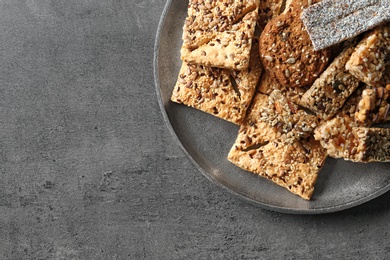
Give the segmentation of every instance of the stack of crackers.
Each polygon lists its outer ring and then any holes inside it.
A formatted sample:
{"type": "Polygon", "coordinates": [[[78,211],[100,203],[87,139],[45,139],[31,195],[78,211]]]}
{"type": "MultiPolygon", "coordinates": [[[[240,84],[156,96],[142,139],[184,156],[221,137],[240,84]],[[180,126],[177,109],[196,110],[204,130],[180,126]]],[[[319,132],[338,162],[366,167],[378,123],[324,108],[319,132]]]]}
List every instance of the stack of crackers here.
{"type": "Polygon", "coordinates": [[[243,169],[268,179],[305,199],[311,199],[317,178],[327,156],[360,162],[390,161],[390,130],[371,126],[374,124],[390,120],[390,24],[381,24],[370,31],[333,46],[318,50],[314,48],[301,17],[302,11],[320,1],[312,0],[264,0],[189,0],[187,16],[183,28],[183,44],[181,50],[182,65],[172,93],[171,100],[200,110],[241,126],[237,137],[227,157],[230,162],[243,169]]]}

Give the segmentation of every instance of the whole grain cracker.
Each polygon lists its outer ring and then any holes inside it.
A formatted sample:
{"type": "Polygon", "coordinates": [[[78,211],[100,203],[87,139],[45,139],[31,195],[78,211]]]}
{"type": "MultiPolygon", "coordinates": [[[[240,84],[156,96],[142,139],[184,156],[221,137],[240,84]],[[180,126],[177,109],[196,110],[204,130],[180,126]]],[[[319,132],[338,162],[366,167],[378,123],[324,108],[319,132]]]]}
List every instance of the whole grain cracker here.
{"type": "Polygon", "coordinates": [[[259,11],[258,21],[257,23],[261,30],[262,29],[263,29],[268,22],[280,14],[284,1],[282,0],[260,0],[259,11]]]}
{"type": "Polygon", "coordinates": [[[188,7],[188,13],[183,30],[183,44],[181,50],[181,58],[184,62],[213,67],[225,68],[235,70],[243,70],[248,68],[249,64],[249,58],[258,12],[259,0],[249,0],[237,1],[219,0],[215,1],[205,0],[191,0],[188,7]]]}
{"type": "MultiPolygon", "coordinates": [[[[312,139],[304,139],[290,143],[281,142],[277,139],[271,140],[267,143],[257,148],[244,150],[239,148],[239,144],[248,138],[239,136],[231,149],[228,156],[228,160],[237,166],[245,170],[259,175],[266,178],[279,185],[287,189],[291,192],[305,199],[309,200],[314,192],[314,187],[320,170],[326,157],[325,151],[318,142],[312,139]]],[[[258,128],[257,135],[262,135],[262,130],[258,128]]]]}
{"type": "Polygon", "coordinates": [[[326,157],[325,150],[309,134],[312,129],[302,129],[304,126],[312,124],[312,120],[317,121],[310,116],[306,115],[303,111],[299,112],[297,106],[289,102],[283,97],[281,92],[276,90],[270,96],[259,93],[256,94],[249,110],[245,121],[240,127],[236,140],[228,156],[228,160],[239,167],[243,169],[257,174],[268,179],[298,195],[305,199],[310,199],[313,193],[317,176],[323,164],[326,157]],[[278,121],[279,123],[274,124],[274,120],[278,121]],[[297,115],[302,118],[298,120],[297,115]]]}
{"type": "Polygon", "coordinates": [[[248,69],[243,71],[233,71],[225,69],[207,67],[200,65],[189,64],[184,62],[183,63],[179,73],[178,79],[173,90],[171,98],[172,101],[190,106],[236,124],[240,124],[245,117],[248,108],[255,92],[257,83],[261,75],[262,69],[259,59],[259,55],[257,51],[258,40],[254,38],[254,44],[251,53],[250,65],[248,69]]]}

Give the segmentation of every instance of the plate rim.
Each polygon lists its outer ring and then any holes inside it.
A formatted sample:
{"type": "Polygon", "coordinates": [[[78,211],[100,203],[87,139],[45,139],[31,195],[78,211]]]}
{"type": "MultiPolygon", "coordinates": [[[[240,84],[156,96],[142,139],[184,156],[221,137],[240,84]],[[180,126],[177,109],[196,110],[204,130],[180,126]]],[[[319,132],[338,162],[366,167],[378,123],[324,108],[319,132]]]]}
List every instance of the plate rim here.
{"type": "Polygon", "coordinates": [[[268,210],[283,213],[301,215],[313,215],[333,213],[349,209],[361,205],[378,197],[390,190],[390,184],[387,185],[365,197],[351,201],[335,206],[330,206],[322,208],[303,209],[291,208],[273,205],[258,201],[248,197],[238,192],[231,189],[216,179],[205,170],[186,149],[177,135],[172,125],[164,105],[162,97],[158,65],[159,64],[160,44],[162,33],[166,20],[168,11],[169,11],[174,0],[167,0],[159,20],[154,44],[153,59],[153,71],[156,91],[158,102],[165,124],[176,143],[192,163],[206,178],[232,195],[254,206],[268,210]]]}

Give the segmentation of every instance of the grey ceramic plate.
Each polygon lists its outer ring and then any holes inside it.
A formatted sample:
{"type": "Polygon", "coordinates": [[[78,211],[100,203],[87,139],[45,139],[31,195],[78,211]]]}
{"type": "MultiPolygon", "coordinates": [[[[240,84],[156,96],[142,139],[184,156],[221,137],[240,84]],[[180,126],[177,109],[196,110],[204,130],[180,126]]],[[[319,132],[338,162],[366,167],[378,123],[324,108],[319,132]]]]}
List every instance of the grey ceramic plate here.
{"type": "Polygon", "coordinates": [[[248,172],[244,171],[227,161],[226,157],[236,137],[239,127],[207,114],[185,106],[172,103],[169,99],[178,74],[181,63],[179,56],[181,41],[182,28],[186,14],[187,0],[172,0],[167,2],[160,23],[156,39],[154,69],[156,86],[159,100],[163,115],[168,127],[182,149],[204,175],[237,196],[262,207],[281,212],[300,214],[313,214],[334,212],[350,208],[368,201],[384,193],[390,189],[390,164],[382,164],[378,163],[362,164],[347,162],[342,160],[328,159],[320,175],[311,201],[306,201],[263,178],[248,172]]]}

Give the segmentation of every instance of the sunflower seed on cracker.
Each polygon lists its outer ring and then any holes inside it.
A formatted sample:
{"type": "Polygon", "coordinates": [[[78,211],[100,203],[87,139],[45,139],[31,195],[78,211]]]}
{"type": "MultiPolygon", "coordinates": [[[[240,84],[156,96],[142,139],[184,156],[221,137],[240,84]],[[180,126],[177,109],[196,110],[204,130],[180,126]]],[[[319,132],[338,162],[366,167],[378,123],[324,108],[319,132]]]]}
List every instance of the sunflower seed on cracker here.
{"type": "Polygon", "coordinates": [[[320,50],[346,40],[375,27],[383,22],[390,21],[390,0],[324,0],[316,4],[310,6],[302,12],[301,18],[309,34],[314,46],[315,50],[320,50]]]}
{"type": "Polygon", "coordinates": [[[253,38],[253,44],[250,57],[250,63],[247,70],[237,71],[233,71],[225,69],[209,67],[183,62],[171,98],[173,102],[184,104],[228,121],[238,124],[242,123],[253,96],[255,92],[258,81],[262,72],[262,67],[259,59],[258,46],[258,40],[253,38]]]}
{"type": "MultiPolygon", "coordinates": [[[[243,169],[254,173],[264,177],[298,195],[305,199],[310,199],[313,193],[315,184],[320,170],[323,165],[326,155],[325,151],[318,142],[311,137],[286,140],[287,135],[295,130],[292,130],[287,133],[279,130],[279,126],[270,124],[270,120],[267,119],[267,115],[272,116],[273,114],[281,112],[281,117],[290,107],[281,110],[274,107],[275,111],[269,106],[270,97],[261,93],[257,93],[254,98],[245,121],[241,126],[236,140],[229,153],[228,160],[237,166],[243,169]],[[265,107],[269,107],[270,111],[260,110],[265,107]]],[[[304,127],[301,123],[300,126],[304,127]]]]}
{"type": "Polygon", "coordinates": [[[181,58],[184,62],[206,66],[224,68],[234,70],[244,70],[248,68],[249,62],[249,57],[258,14],[259,0],[244,0],[240,1],[222,0],[189,0],[188,12],[183,31],[183,44],[181,50],[181,58]]]}

